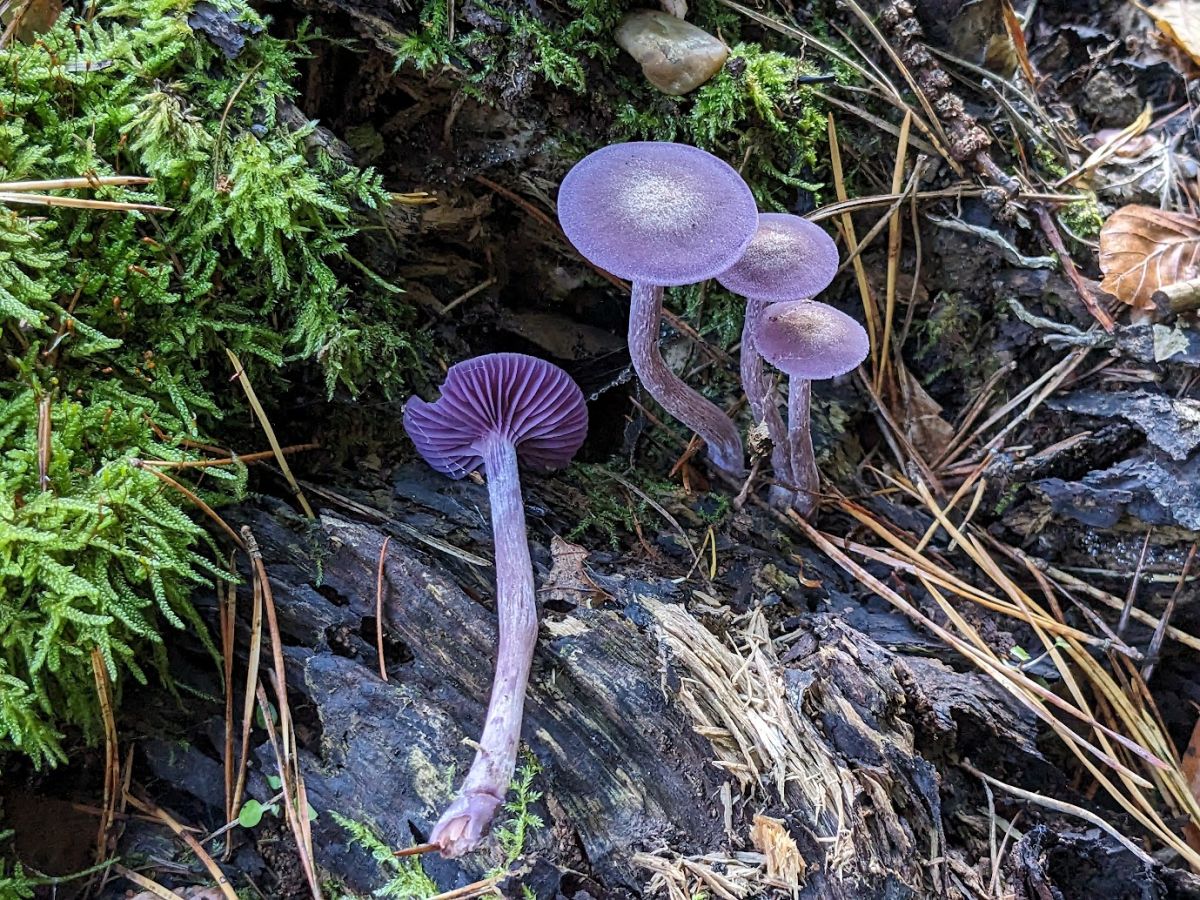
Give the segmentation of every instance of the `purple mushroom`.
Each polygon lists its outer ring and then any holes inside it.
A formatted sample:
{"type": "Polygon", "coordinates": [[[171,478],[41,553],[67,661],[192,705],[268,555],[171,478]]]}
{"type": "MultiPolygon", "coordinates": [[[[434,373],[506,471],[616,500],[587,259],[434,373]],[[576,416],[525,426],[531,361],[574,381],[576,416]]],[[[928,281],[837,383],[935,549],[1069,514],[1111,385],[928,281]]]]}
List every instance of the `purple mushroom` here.
{"type": "Polygon", "coordinates": [[[816,509],[819,483],[810,431],[811,380],[837,377],[857,367],[869,355],[869,338],[864,328],[851,317],[826,304],[810,300],[799,300],[771,304],[761,312],[753,336],[758,351],[770,363],[789,375],[789,419],[788,424],[791,467],[796,479],[798,512],[807,517],[816,509]]]}
{"type": "Polygon", "coordinates": [[[705,439],[713,465],[733,476],[740,476],[744,467],[742,443],[735,425],[721,409],[703,397],[667,368],[658,346],[663,287],[696,283],[719,274],[741,256],[756,228],[757,213],[752,193],[735,170],[717,157],[692,146],[661,142],[634,142],[607,146],[585,157],[565,176],[558,194],[558,215],[565,234],[582,255],[596,265],[633,283],[628,339],[632,364],[646,390],[667,412],[705,439]]]}
{"type": "MultiPolygon", "coordinates": [[[[739,260],[716,278],[724,287],[747,298],[740,357],[741,381],[756,422],[764,422],[773,447],[771,458],[776,480],[799,486],[803,475],[792,471],[785,425],[772,395],[771,385],[765,376],[762,357],[755,347],[754,333],[763,309],[770,302],[813,297],[829,285],[838,270],[838,252],[834,241],[819,227],[808,220],[789,214],[765,213],[759,215],[755,235],[739,260]]],[[[791,492],[776,485],[770,495],[773,507],[783,508],[795,502],[791,492]]],[[[801,507],[806,500],[798,497],[801,507]]]]}
{"type": "Polygon", "coordinates": [[[480,356],[451,366],[435,403],[412,398],[404,409],[404,426],[421,456],[436,470],[457,479],[482,467],[487,477],[495,546],[499,645],[494,682],[483,731],[475,758],[459,793],[434,827],[429,839],[447,856],[458,856],[477,847],[504,798],[513,775],[520,736],[523,705],[538,628],[534,584],[517,462],[544,471],[566,466],[582,444],[587,431],[587,410],[581,390],[564,371],[545,361],[525,355],[504,353],[480,356]]]}

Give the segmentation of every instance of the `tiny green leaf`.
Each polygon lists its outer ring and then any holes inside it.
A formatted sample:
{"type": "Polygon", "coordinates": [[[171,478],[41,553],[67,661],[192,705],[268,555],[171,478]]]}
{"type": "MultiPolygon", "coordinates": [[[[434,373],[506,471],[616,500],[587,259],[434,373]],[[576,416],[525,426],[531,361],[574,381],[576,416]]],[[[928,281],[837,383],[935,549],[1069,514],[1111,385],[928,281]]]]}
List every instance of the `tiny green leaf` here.
{"type": "Polygon", "coordinates": [[[254,799],[249,799],[242,807],[238,816],[238,822],[241,827],[249,829],[257,826],[261,821],[266,809],[260,802],[254,799]]]}

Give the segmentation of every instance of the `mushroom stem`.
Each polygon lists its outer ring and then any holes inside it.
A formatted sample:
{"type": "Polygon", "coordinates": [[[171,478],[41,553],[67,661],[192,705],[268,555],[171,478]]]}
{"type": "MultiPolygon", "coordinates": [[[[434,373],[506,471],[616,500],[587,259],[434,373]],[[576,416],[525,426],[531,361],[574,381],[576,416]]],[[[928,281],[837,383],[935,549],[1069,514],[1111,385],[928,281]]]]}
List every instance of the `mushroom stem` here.
{"type": "MultiPolygon", "coordinates": [[[[791,466],[787,430],[774,397],[773,386],[764,369],[764,360],[755,347],[754,332],[766,304],[752,299],[747,301],[740,351],[740,374],[744,390],[755,421],[764,423],[772,445],[771,462],[776,479],[790,485],[797,482],[791,466]]],[[[782,510],[793,505],[792,492],[777,484],[770,487],[769,500],[772,507],[782,510]]]]}
{"type": "Polygon", "coordinates": [[[430,835],[430,842],[439,845],[444,856],[456,857],[479,846],[498,806],[502,803],[514,773],[520,736],[524,702],[538,629],[534,580],[528,544],[516,449],[508,438],[492,434],[481,449],[486,470],[495,547],[498,646],[495,676],[483,731],[473,763],[456,798],[445,811],[430,835]]]}
{"type": "Polygon", "coordinates": [[[789,381],[789,416],[788,427],[790,438],[791,463],[796,491],[794,495],[794,509],[805,518],[810,518],[818,504],[819,478],[811,436],[811,380],[793,377],[789,381]]]}
{"type": "Polygon", "coordinates": [[[647,392],[671,415],[701,437],[707,444],[710,459],[715,466],[734,478],[741,478],[744,471],[744,455],[740,436],[732,420],[718,407],[691,388],[669,369],[662,357],[658,342],[664,288],[634,281],[633,285],[628,336],[628,344],[633,366],[647,392]]]}

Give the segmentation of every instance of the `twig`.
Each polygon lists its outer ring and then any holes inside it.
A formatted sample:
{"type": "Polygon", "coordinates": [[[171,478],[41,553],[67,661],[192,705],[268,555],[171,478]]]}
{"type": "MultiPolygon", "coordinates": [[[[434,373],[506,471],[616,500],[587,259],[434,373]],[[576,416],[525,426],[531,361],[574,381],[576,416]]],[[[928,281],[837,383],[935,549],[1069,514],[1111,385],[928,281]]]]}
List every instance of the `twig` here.
{"type": "Polygon", "coordinates": [[[149,800],[143,801],[127,791],[126,796],[127,802],[146,813],[154,816],[169,827],[180,839],[184,841],[213,878],[225,900],[239,900],[223,871],[191,833],[169,814],[149,800]]]}
{"type": "Polygon", "coordinates": [[[1169,622],[1173,614],[1196,556],[1198,545],[1193,543],[1181,570],[1177,584],[1165,608],[1154,632],[1149,646],[1146,652],[1146,660],[1141,671],[1142,681],[1149,682],[1155,668],[1169,622]]]}
{"type": "MultiPolygon", "coordinates": [[[[231,465],[237,463],[252,463],[276,457],[276,451],[268,450],[216,459],[190,460],[175,460],[141,459],[142,465],[176,470],[231,465]]],[[[310,442],[281,448],[280,452],[286,454],[300,452],[319,448],[320,444],[316,442],[310,442]]]]}
{"type": "Polygon", "coordinates": [[[309,519],[316,519],[315,514],[292,472],[282,448],[276,437],[275,432],[237,355],[233,350],[227,347],[226,352],[234,368],[235,373],[260,424],[270,444],[280,468],[302,510],[309,519]]]}
{"type": "Polygon", "coordinates": [[[1078,817],[1101,829],[1112,837],[1146,866],[1154,866],[1156,861],[1102,818],[1083,808],[1010,785],[984,773],[966,761],[960,761],[959,765],[967,771],[984,781],[1021,799],[1062,814],[1078,817]]]}
{"type": "Polygon", "coordinates": [[[129,462],[132,467],[149,473],[182,494],[224,530],[239,547],[244,550],[245,546],[242,540],[234,530],[210,506],[191,490],[169,476],[155,468],[144,466],[142,460],[132,457],[129,462]]]}
{"type": "Polygon", "coordinates": [[[392,536],[386,536],[381,546],[378,562],[376,588],[376,638],[378,661],[380,676],[384,683],[388,681],[384,651],[383,600],[383,596],[386,554],[392,536]]]}

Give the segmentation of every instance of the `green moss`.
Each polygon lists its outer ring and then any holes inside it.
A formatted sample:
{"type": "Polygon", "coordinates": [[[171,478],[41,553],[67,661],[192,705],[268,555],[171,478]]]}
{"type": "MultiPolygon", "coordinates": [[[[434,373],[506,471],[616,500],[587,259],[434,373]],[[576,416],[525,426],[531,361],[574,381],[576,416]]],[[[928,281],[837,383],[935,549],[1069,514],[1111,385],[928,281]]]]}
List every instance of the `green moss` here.
{"type": "MultiPolygon", "coordinates": [[[[38,882],[26,875],[22,866],[18,861],[10,865],[0,858],[0,899],[5,900],[33,900],[38,882]]],[[[0,842],[4,842],[13,835],[11,831],[0,832],[0,842]]]]}
{"type": "MultiPolygon", "coordinates": [[[[99,727],[91,656],[97,651],[118,690],[125,674],[144,680],[147,660],[165,675],[162,631],[190,624],[205,633],[188,598],[192,589],[218,576],[189,500],[133,461],[140,457],[183,462],[197,457],[190,442],[232,443],[222,417],[241,406],[224,349],[235,351],[263,399],[283,390],[285,364],[318,363],[328,389],[355,391],[381,377],[385,393],[398,389],[412,351],[405,307],[372,280],[345,276],[359,215],[388,201],[377,174],[348,166],[306,146],[312,126],[293,131],[279,121],[276,100],[292,97],[297,61],[312,34],[291,43],[268,35],[263,19],[239,1],[222,7],[244,29],[245,47],[230,60],[187,24],[189,4],[175,0],[110,0],[81,20],[66,14],[33,44],[12,43],[0,52],[0,181],[123,175],[152,176],[151,187],[105,187],[88,193],[99,199],[148,202],[173,209],[156,215],[61,207],[0,209],[0,353],[9,372],[0,385],[0,748],[17,749],[41,766],[63,758],[61,734],[68,725],[95,736],[99,727]]],[[[199,470],[165,470],[213,505],[241,496],[246,471],[232,464],[199,470]]]]}
{"type": "Polygon", "coordinates": [[[1075,237],[1086,240],[1097,240],[1105,219],[1094,194],[1090,193],[1085,198],[1069,204],[1062,208],[1059,213],[1059,218],[1064,227],[1075,237]]]}
{"type": "Polygon", "coordinates": [[[614,137],[621,139],[680,140],[707,149],[742,166],[742,172],[763,209],[783,210],[791,206],[797,188],[819,193],[827,167],[824,160],[827,143],[825,110],[802,79],[815,71],[799,58],[750,43],[741,43],[732,47],[726,65],[708,82],[687,98],[665,98],[649,89],[617,106],[614,137]]]}
{"type": "Polygon", "coordinates": [[[374,897],[393,898],[400,900],[421,900],[438,894],[437,884],[425,873],[419,857],[398,858],[392,849],[365,823],[353,820],[336,812],[331,812],[332,818],[350,834],[352,842],[367,850],[383,872],[389,879],[385,885],[373,893],[374,897]]]}

